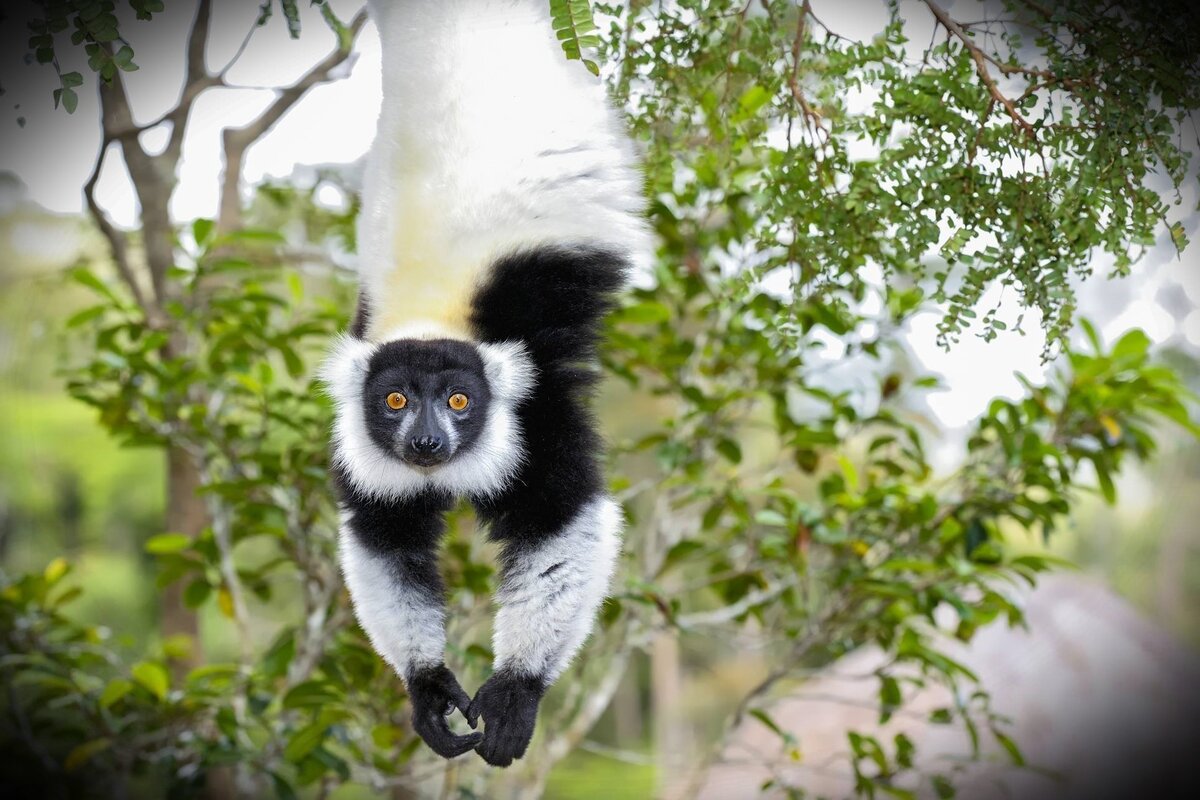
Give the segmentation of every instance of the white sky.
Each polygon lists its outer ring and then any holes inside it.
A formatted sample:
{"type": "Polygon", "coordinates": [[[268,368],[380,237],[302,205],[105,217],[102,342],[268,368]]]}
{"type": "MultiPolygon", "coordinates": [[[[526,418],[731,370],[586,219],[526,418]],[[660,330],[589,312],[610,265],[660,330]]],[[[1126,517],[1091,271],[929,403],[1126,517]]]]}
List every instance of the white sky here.
{"type": "MultiPolygon", "coordinates": [[[[49,67],[21,66],[23,47],[0,47],[0,73],[12,75],[22,68],[29,78],[10,86],[0,105],[9,118],[0,117],[0,124],[11,125],[11,104],[28,120],[23,130],[3,133],[0,168],[15,173],[27,184],[30,199],[52,211],[78,214],[82,209],[82,188],[99,144],[98,101],[90,87],[93,78],[77,52],[64,60],[63,70],[79,69],[89,80],[73,117],[53,109],[50,98],[57,81],[49,67]]],[[[380,41],[370,24],[359,39],[356,62],[349,78],[313,90],[266,136],[248,152],[244,175],[249,185],[269,176],[287,176],[300,164],[352,162],[364,154],[371,143],[380,101],[380,41]]],[[[907,336],[909,347],[929,371],[941,374],[950,390],[928,396],[930,409],[951,429],[973,421],[993,396],[1020,396],[1017,370],[1039,382],[1045,373],[1039,361],[1044,339],[1033,315],[1026,319],[1027,336],[1008,334],[988,344],[969,334],[947,353],[935,345],[936,312],[916,317],[907,336]]],[[[1143,327],[1159,342],[1178,335],[1196,349],[1200,343],[1200,272],[1197,268],[1198,240],[1183,260],[1174,258],[1174,248],[1164,241],[1128,281],[1090,280],[1081,290],[1081,311],[1097,320],[1110,340],[1131,327],[1143,327]],[[1179,326],[1163,306],[1164,296],[1182,295],[1192,311],[1179,326]]],[[[220,167],[219,135],[224,126],[245,124],[267,106],[274,94],[265,90],[221,89],[208,91],[197,103],[186,141],[172,213],[180,221],[216,215],[220,167]]],[[[183,73],[184,38],[194,4],[173,0],[151,25],[133,22],[124,26],[142,69],[125,76],[137,122],[145,124],[175,103],[183,73]]],[[[312,7],[300,2],[306,30],[299,40],[291,41],[280,18],[257,31],[248,50],[229,76],[230,83],[248,86],[282,85],[293,81],[333,47],[333,37],[312,7]]],[[[217,0],[209,53],[210,69],[218,69],[229,60],[257,13],[258,4],[237,0],[217,0]]],[[[869,4],[814,0],[814,13],[846,35],[870,38],[886,19],[880,2],[877,16],[863,11],[869,4]]],[[[138,208],[119,158],[109,158],[98,186],[98,198],[120,225],[132,226],[138,208]]],[[[913,20],[913,42],[928,42],[928,12],[907,0],[906,19],[913,20]]],[[[341,17],[348,20],[358,8],[357,0],[330,0],[341,17]]],[[[1190,239],[1200,240],[1200,220],[1194,212],[1188,222],[1190,239]]],[[[166,131],[144,135],[146,146],[162,146],[166,131]]],[[[961,15],[979,7],[975,0],[960,0],[961,15]]],[[[1197,196],[1193,185],[1183,207],[1197,208],[1197,196]]]]}

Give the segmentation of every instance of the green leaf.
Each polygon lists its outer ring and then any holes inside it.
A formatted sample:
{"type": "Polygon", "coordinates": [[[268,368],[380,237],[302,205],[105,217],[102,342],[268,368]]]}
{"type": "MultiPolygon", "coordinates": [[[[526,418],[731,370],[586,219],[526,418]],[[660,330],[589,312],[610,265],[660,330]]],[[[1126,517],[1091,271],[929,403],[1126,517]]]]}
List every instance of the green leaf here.
{"type": "Polygon", "coordinates": [[[739,105],[742,110],[747,116],[752,115],[756,112],[771,99],[771,95],[769,91],[760,85],[755,84],[745,91],[739,99],[739,105]]]}
{"type": "Polygon", "coordinates": [[[788,519],[778,511],[771,509],[762,509],[755,513],[754,518],[756,522],[762,525],[776,527],[788,527],[789,523],[788,519]]]}
{"type": "Polygon", "coordinates": [[[304,727],[297,731],[289,740],[285,746],[283,753],[285,759],[292,763],[298,763],[315,750],[325,739],[330,723],[318,719],[318,721],[304,727]]]}
{"type": "Polygon", "coordinates": [[[144,546],[145,551],[152,554],[160,554],[177,553],[190,547],[192,543],[192,538],[184,534],[176,533],[164,533],[149,537],[144,546]]]}
{"type": "Polygon", "coordinates": [[[998,743],[1002,746],[1009,756],[1012,762],[1016,766],[1025,766],[1025,760],[1020,749],[1014,740],[997,728],[992,727],[991,732],[998,743]]]}
{"type": "Polygon", "coordinates": [[[110,707],[130,692],[134,687],[133,683],[123,678],[115,678],[110,680],[101,694],[98,701],[102,708],[106,708],[110,707]]]}
{"type": "Polygon", "coordinates": [[[54,585],[70,571],[70,565],[64,557],[59,557],[52,560],[43,570],[43,578],[48,585],[54,585]]]}
{"type": "Polygon", "coordinates": [[[339,701],[343,698],[328,681],[310,680],[293,687],[285,696],[283,700],[283,708],[320,708],[339,701]]]}
{"type": "Polygon", "coordinates": [[[1101,493],[1106,503],[1110,506],[1114,506],[1117,499],[1117,492],[1111,475],[1106,466],[1099,463],[1093,458],[1098,485],[1101,493]]]}
{"type": "Polygon", "coordinates": [[[129,45],[124,45],[113,54],[113,62],[123,69],[131,65],[134,54],[134,52],[129,45]]]}
{"type": "Polygon", "coordinates": [[[550,0],[550,7],[552,23],[556,36],[564,53],[569,60],[581,60],[590,72],[595,75],[599,75],[599,66],[592,61],[583,58],[583,51],[587,48],[595,48],[599,42],[594,33],[597,29],[589,0],[550,0]]]}
{"type": "Polygon", "coordinates": [[[1146,355],[1152,342],[1145,332],[1140,329],[1133,329],[1120,338],[1114,346],[1111,353],[1112,359],[1120,361],[1141,361],[1146,355]]]}
{"type": "Polygon", "coordinates": [[[108,285],[85,267],[79,267],[70,272],[71,279],[91,289],[98,294],[108,299],[117,305],[121,305],[120,301],[108,285]]]}
{"type": "Polygon", "coordinates": [[[793,737],[779,726],[770,715],[763,710],[755,708],[750,710],[748,714],[756,719],[782,739],[790,741],[793,737]]]}
{"type": "Polygon", "coordinates": [[[166,669],[159,663],[147,661],[136,663],[131,670],[131,674],[135,682],[145,688],[160,701],[165,699],[169,686],[169,676],[166,669]]]}
{"type": "Polygon", "coordinates": [[[99,318],[105,314],[110,307],[106,305],[95,305],[77,312],[67,319],[64,326],[69,329],[78,328],[91,321],[99,318]]]}
{"type": "Polygon", "coordinates": [[[742,459],[742,451],[740,445],[732,439],[725,438],[718,441],[716,447],[719,453],[729,461],[734,464],[739,464],[742,459]]]}
{"type": "Polygon", "coordinates": [[[298,800],[298,796],[296,792],[288,781],[276,772],[272,771],[270,775],[277,800],[298,800]]]}
{"type": "Polygon", "coordinates": [[[620,309],[613,315],[615,321],[633,324],[654,324],[668,321],[671,317],[671,312],[667,306],[659,302],[645,301],[620,309]]]}
{"type": "Polygon", "coordinates": [[[67,772],[74,772],[85,764],[95,756],[108,749],[112,744],[112,739],[108,737],[101,737],[81,744],[72,749],[65,758],[63,766],[67,772]]]}
{"type": "Polygon", "coordinates": [[[939,775],[935,775],[930,778],[936,794],[940,800],[949,800],[956,796],[956,790],[953,784],[945,776],[939,775]]]}
{"type": "Polygon", "coordinates": [[[194,580],[185,588],[183,595],[183,599],[185,606],[191,609],[199,608],[208,598],[211,594],[212,590],[212,586],[207,578],[202,577],[194,580]]]}
{"type": "Polygon", "coordinates": [[[880,724],[886,723],[891,717],[895,710],[903,704],[903,696],[898,682],[893,676],[882,675],[880,690],[880,724]]]}
{"type": "Polygon", "coordinates": [[[197,245],[203,248],[208,242],[215,228],[215,221],[207,218],[197,218],[192,225],[192,235],[197,245]]]}

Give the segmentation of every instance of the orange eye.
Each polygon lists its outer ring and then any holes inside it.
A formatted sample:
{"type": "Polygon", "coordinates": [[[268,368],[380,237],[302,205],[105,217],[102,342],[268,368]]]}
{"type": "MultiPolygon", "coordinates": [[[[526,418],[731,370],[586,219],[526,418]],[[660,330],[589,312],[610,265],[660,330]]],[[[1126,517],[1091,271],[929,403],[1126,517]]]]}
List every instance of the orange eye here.
{"type": "Polygon", "coordinates": [[[394,410],[404,409],[407,404],[407,399],[403,394],[396,392],[387,395],[386,402],[389,407],[394,410]]]}
{"type": "Polygon", "coordinates": [[[463,393],[456,393],[451,395],[448,401],[449,406],[456,411],[461,411],[467,408],[470,399],[463,393]]]}

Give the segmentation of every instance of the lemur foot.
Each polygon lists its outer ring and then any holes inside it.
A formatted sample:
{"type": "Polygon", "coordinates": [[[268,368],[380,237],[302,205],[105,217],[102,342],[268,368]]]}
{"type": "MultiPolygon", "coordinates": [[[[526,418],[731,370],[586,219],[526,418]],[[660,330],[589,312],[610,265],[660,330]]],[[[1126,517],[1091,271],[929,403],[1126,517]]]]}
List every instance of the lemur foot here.
{"type": "Polygon", "coordinates": [[[505,768],[524,755],[532,737],[536,721],[539,703],[546,689],[540,679],[516,675],[503,670],[492,675],[478,691],[465,713],[469,724],[474,728],[481,716],[484,722],[483,741],[474,749],[489,765],[505,768]]]}
{"type": "Polygon", "coordinates": [[[414,730],[434,752],[448,759],[461,755],[475,748],[484,738],[483,733],[455,734],[449,728],[446,717],[456,709],[467,715],[471,701],[452,672],[443,663],[435,667],[427,667],[417,670],[409,677],[407,684],[412,710],[412,724],[414,730]]]}

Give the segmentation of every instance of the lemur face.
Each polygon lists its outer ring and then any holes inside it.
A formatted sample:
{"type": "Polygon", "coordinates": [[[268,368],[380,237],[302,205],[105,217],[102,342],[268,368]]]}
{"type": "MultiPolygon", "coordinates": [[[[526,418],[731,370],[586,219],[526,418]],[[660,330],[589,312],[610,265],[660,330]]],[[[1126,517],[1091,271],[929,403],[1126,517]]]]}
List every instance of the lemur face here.
{"type": "Polygon", "coordinates": [[[469,450],[483,432],[492,398],[482,359],[477,349],[469,343],[455,340],[400,339],[381,345],[370,358],[363,396],[363,418],[370,437],[378,447],[390,456],[422,469],[435,468],[452,460],[456,454],[469,450]]]}

